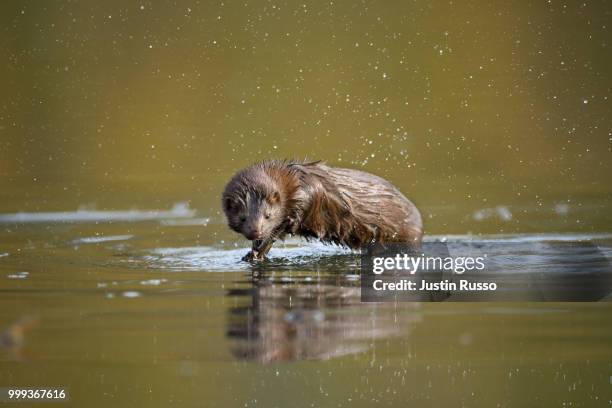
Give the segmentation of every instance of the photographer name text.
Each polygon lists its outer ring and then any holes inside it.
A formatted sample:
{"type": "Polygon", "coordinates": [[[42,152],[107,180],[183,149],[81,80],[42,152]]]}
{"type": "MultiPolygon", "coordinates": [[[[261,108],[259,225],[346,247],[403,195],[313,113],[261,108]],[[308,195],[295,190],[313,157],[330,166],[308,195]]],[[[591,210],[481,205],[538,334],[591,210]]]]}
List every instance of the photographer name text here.
{"type": "Polygon", "coordinates": [[[493,291],[497,290],[497,284],[493,282],[471,282],[465,279],[462,279],[457,282],[452,282],[448,280],[444,280],[436,282],[429,282],[422,280],[419,286],[416,282],[406,279],[402,279],[395,282],[385,282],[382,280],[375,280],[373,283],[374,290],[381,291],[493,291]]]}

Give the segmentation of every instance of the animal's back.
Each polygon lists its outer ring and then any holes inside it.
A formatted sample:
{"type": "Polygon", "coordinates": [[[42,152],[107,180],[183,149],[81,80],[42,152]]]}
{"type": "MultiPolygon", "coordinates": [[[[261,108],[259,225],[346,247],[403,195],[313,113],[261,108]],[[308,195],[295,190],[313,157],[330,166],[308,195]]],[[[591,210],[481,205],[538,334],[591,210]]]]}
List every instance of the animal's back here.
{"type": "Polygon", "coordinates": [[[382,178],[366,172],[350,169],[330,167],[320,162],[309,167],[308,172],[321,181],[331,199],[340,201],[342,205],[346,206],[347,211],[338,219],[336,230],[332,229],[326,238],[331,241],[336,241],[340,240],[342,244],[355,248],[370,243],[371,241],[420,243],[422,234],[422,221],[418,209],[397,189],[390,183],[382,178]]]}

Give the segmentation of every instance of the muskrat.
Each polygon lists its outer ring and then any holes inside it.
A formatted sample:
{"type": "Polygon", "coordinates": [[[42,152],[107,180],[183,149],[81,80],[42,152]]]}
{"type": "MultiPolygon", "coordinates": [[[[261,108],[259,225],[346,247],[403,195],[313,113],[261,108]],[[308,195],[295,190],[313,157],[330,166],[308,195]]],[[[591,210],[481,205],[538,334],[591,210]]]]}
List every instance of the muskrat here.
{"type": "Polygon", "coordinates": [[[305,162],[271,160],[255,164],[236,173],[226,186],[223,194],[222,203],[229,227],[252,241],[252,250],[242,259],[249,261],[265,258],[275,241],[289,234],[356,249],[372,243],[401,242],[420,246],[423,228],[419,210],[403,194],[387,181],[377,176],[358,170],[330,167],[321,161],[305,162]]]}

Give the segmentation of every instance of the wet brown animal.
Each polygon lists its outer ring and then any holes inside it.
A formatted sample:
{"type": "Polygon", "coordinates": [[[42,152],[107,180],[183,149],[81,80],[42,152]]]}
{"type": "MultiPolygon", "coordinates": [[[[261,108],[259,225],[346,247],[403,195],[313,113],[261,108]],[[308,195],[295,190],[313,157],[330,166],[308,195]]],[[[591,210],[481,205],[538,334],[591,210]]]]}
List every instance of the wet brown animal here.
{"type": "Polygon", "coordinates": [[[419,211],[403,194],[387,181],[377,176],[357,170],[331,167],[321,162],[299,162],[274,160],[255,164],[236,173],[226,186],[223,194],[222,203],[229,227],[253,242],[252,250],[242,259],[249,260],[263,259],[277,239],[283,239],[288,233],[356,249],[372,243],[401,242],[420,245],[423,228],[419,211]]]}

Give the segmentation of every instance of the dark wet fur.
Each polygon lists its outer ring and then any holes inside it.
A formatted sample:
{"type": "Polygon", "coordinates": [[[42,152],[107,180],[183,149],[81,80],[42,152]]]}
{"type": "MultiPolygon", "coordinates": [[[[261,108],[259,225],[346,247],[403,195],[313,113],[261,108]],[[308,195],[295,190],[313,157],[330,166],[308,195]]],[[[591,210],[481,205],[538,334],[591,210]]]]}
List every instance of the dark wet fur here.
{"type": "Polygon", "coordinates": [[[255,259],[265,256],[275,239],[283,239],[286,234],[293,234],[356,249],[373,242],[405,242],[419,245],[422,237],[422,221],[418,210],[401,192],[384,179],[362,171],[332,167],[320,162],[266,161],[239,171],[226,186],[223,195],[223,206],[230,228],[254,241],[252,254],[255,259]]]}

